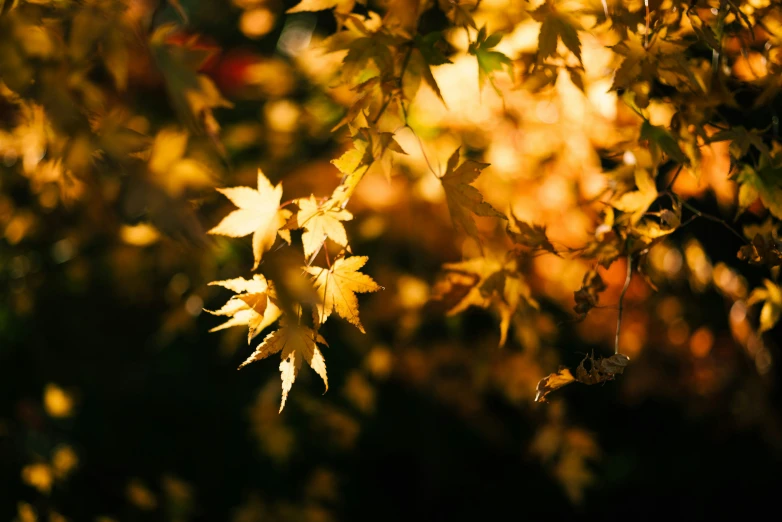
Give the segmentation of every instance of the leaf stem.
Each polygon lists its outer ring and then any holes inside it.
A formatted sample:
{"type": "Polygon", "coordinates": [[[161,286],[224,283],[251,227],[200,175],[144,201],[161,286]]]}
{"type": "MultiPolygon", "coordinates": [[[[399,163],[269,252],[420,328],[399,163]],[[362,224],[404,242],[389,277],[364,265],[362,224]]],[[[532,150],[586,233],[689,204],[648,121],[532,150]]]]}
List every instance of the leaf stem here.
{"type": "Polygon", "coordinates": [[[331,268],[331,264],[330,259],[328,252],[328,250],[324,241],[323,245],[322,246],[325,256],[328,268],[331,268]]]}

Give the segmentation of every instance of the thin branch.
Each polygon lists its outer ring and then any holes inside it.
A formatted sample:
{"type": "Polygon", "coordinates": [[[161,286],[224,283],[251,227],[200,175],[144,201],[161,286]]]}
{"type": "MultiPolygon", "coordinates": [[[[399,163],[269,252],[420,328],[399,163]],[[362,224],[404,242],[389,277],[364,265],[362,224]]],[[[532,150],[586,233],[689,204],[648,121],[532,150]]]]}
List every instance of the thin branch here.
{"type": "Polygon", "coordinates": [[[680,164],[677,169],[672,178],[666,187],[665,191],[669,191],[671,189],[678,178],[684,166],[680,164]]]}
{"type": "Polygon", "coordinates": [[[619,354],[619,343],[621,326],[624,303],[624,298],[632,278],[632,256],[627,256],[627,273],[625,283],[619,298],[618,309],[618,314],[616,331],[615,342],[615,354],[619,354]]]}
{"type": "Polygon", "coordinates": [[[709,214],[704,213],[700,211],[696,208],[684,201],[680,200],[682,206],[692,212],[698,217],[709,220],[713,222],[718,223],[722,225],[745,244],[748,244],[748,241],[740,234],[730,226],[727,222],[720,218],[709,214]]]}
{"type": "MultiPolygon", "coordinates": [[[[438,180],[441,176],[436,173],[432,166],[424,148],[423,143],[421,139],[415,131],[410,125],[406,123],[405,127],[409,129],[417,140],[423,156],[429,170],[438,180]]],[[[439,164],[438,169],[439,171],[439,164]]]]}

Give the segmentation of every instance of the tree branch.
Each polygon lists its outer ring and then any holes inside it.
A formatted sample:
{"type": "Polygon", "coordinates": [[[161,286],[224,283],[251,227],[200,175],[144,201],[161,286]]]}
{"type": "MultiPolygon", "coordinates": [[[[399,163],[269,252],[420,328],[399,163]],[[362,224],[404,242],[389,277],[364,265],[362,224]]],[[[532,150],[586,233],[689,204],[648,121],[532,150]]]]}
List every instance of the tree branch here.
{"type": "Polygon", "coordinates": [[[625,283],[619,298],[618,309],[618,315],[615,339],[615,354],[619,354],[619,343],[621,326],[624,302],[624,298],[632,278],[632,256],[627,256],[627,271],[625,283]]]}

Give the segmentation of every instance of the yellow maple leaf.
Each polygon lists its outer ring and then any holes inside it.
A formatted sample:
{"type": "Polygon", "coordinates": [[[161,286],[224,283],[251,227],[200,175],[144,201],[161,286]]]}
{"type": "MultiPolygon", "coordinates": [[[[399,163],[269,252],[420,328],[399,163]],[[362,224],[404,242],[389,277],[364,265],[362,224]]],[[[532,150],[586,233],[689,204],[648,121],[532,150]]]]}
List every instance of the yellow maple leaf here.
{"type": "Polygon", "coordinates": [[[239,369],[251,363],[280,352],[282,361],[280,365],[282,384],[282,399],[279,412],[283,410],[290,390],[305,360],[322,379],[327,391],[328,384],[325,361],[322,353],[316,343],[326,344],[324,339],[310,328],[298,325],[291,325],[285,324],[278,330],[269,334],[255,350],[251,356],[240,365],[239,369]]]}
{"type": "Polygon", "coordinates": [[[304,228],[305,231],[302,236],[303,249],[305,257],[308,258],[320,248],[326,237],[342,246],[346,246],[348,241],[345,229],[341,221],[347,221],[353,218],[352,214],[338,206],[319,205],[313,195],[308,198],[302,198],[296,201],[300,211],[291,219],[287,226],[293,229],[304,228]]]}
{"type": "Polygon", "coordinates": [[[383,289],[368,276],[358,271],[369,258],[365,256],[353,256],[337,260],[329,269],[317,267],[304,267],[306,271],[315,277],[314,283],[321,301],[317,308],[320,324],[324,323],[333,311],[354,325],[364,334],[364,329],[360,322],[356,293],[373,292],[383,289]]]}
{"type": "Polygon", "coordinates": [[[546,402],[546,398],[550,393],[576,381],[576,379],[568,368],[562,366],[558,371],[547,376],[540,380],[537,386],[535,401],[538,402],[546,402]]]}
{"type": "Polygon", "coordinates": [[[215,227],[210,230],[210,234],[224,235],[231,237],[243,237],[253,233],[254,270],[258,266],[262,258],[263,253],[271,249],[278,234],[288,243],[290,243],[290,231],[280,229],[287,221],[292,213],[288,210],[279,208],[282,192],[282,184],[273,187],[259,168],[258,173],[258,190],[247,187],[237,187],[221,189],[216,189],[236,205],[239,209],[230,213],[215,227]]]}
{"type": "Polygon", "coordinates": [[[354,148],[347,151],[338,158],[331,161],[343,175],[340,185],[334,190],[329,202],[329,204],[344,208],[348,201],[352,196],[357,186],[369,169],[369,165],[365,162],[366,158],[366,151],[367,143],[360,140],[354,140],[354,148]]]}
{"type": "Polygon", "coordinates": [[[658,198],[658,192],[655,185],[655,181],[650,172],[642,168],[637,168],[634,173],[635,181],[638,190],[625,193],[617,200],[612,203],[612,206],[620,211],[632,214],[631,219],[632,224],[638,223],[650,206],[658,198]]]}
{"type": "Polygon", "coordinates": [[[443,268],[447,273],[445,280],[436,286],[433,298],[442,301],[448,306],[447,315],[454,315],[464,311],[471,306],[487,309],[493,308],[500,317],[500,347],[504,346],[512,319],[522,303],[537,309],[539,304],[531,297],[531,290],[517,270],[516,261],[505,262],[491,252],[486,256],[472,259],[457,263],[444,263],[443,268]]]}
{"type": "Polygon", "coordinates": [[[752,291],[747,301],[748,306],[764,301],[764,305],[761,310],[759,321],[760,322],[759,329],[761,333],[771,330],[776,324],[782,314],[782,289],[767,278],[764,282],[765,288],[757,288],[752,291]]]}
{"type": "Polygon", "coordinates": [[[335,9],[336,12],[341,13],[350,13],[355,5],[355,0],[302,0],[295,6],[287,10],[286,13],[289,14],[305,12],[314,12],[331,9],[335,9]]]}
{"type": "Polygon", "coordinates": [[[212,332],[236,326],[249,326],[248,343],[264,329],[274,323],[281,316],[281,310],[275,303],[276,296],[273,286],[261,275],[257,274],[250,280],[239,278],[211,282],[210,285],[222,286],[237,293],[217,311],[205,310],[214,315],[230,317],[227,321],[210,330],[212,332]]]}
{"type": "Polygon", "coordinates": [[[184,157],[189,137],[188,133],[171,128],[159,131],[154,139],[149,156],[148,169],[152,181],[163,188],[170,195],[178,198],[188,187],[197,189],[214,186],[214,180],[206,166],[192,159],[184,157]]]}
{"type": "Polygon", "coordinates": [[[450,214],[455,228],[478,240],[479,239],[477,227],[471,214],[488,217],[497,217],[507,219],[504,215],[496,210],[488,203],[484,201],[482,196],[478,189],[469,185],[477,179],[481,172],[489,164],[466,160],[457,168],[460,149],[457,149],[448,160],[446,172],[440,179],[444,189],[450,214]]]}

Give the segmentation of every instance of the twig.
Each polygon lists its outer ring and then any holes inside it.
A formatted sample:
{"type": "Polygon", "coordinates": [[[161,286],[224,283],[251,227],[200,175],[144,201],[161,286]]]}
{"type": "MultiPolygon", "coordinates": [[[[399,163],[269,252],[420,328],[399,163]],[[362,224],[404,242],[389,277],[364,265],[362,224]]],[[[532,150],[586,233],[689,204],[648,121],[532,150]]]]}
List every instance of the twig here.
{"type": "Polygon", "coordinates": [[[680,164],[677,169],[672,178],[666,187],[665,191],[669,191],[673,186],[681,172],[684,166],[680,164]]]}
{"type": "MultiPolygon", "coordinates": [[[[441,176],[436,173],[432,166],[424,148],[423,143],[421,139],[415,131],[410,125],[406,123],[404,127],[408,128],[412,132],[414,136],[417,140],[423,156],[429,170],[438,180],[441,176]]],[[[439,164],[438,169],[439,171],[439,164]]]]}
{"type": "Polygon", "coordinates": [[[682,206],[692,212],[698,217],[709,220],[713,222],[718,223],[722,225],[734,235],[740,239],[744,244],[748,244],[748,241],[740,234],[736,231],[726,222],[722,219],[718,217],[708,214],[704,213],[700,211],[696,208],[684,201],[680,200],[682,206]]]}
{"type": "Polygon", "coordinates": [[[618,314],[616,331],[615,342],[615,354],[620,354],[619,345],[620,333],[624,303],[624,298],[632,278],[632,256],[628,256],[627,261],[627,273],[625,283],[620,295],[618,305],[618,314]]]}

